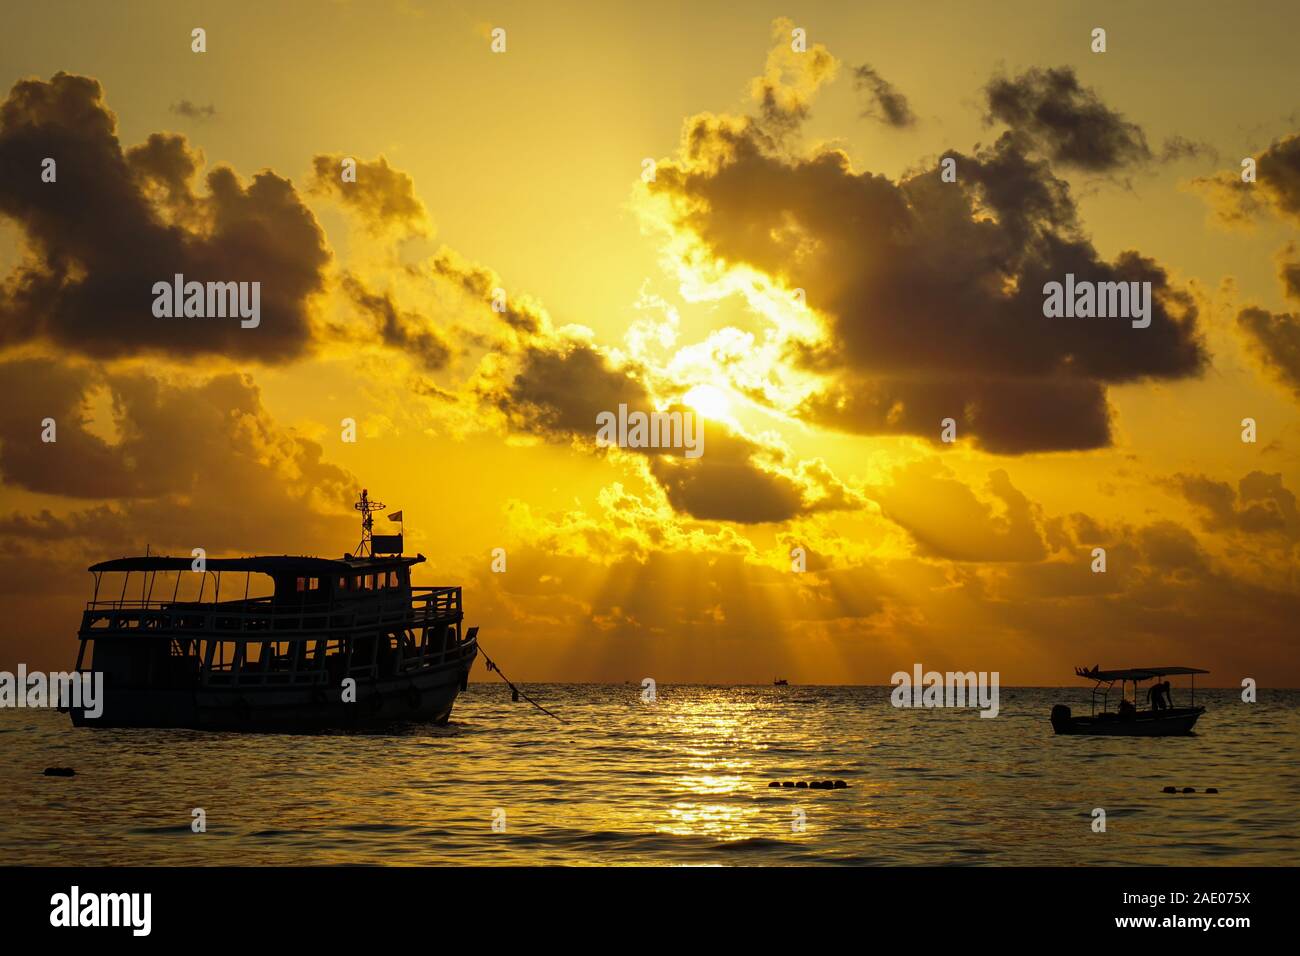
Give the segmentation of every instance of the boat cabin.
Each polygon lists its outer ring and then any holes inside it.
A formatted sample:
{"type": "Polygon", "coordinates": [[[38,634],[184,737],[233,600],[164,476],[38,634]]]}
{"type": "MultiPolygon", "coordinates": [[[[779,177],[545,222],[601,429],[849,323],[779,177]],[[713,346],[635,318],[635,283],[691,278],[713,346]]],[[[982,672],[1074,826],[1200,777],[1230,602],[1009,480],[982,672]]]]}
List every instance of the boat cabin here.
{"type": "MultiPolygon", "coordinates": [[[[1091,669],[1075,668],[1076,675],[1095,681],[1092,696],[1092,714],[1097,715],[1097,696],[1101,695],[1102,714],[1108,713],[1109,696],[1116,682],[1120,683],[1120,710],[1128,703],[1126,688],[1131,681],[1133,698],[1131,706],[1134,710],[1141,710],[1138,693],[1140,683],[1170,676],[1190,676],[1190,707],[1195,707],[1195,675],[1210,673],[1206,670],[1184,666],[1165,666],[1159,667],[1130,668],[1103,671],[1096,667],[1091,669]]],[[[1168,705],[1173,708],[1172,693],[1168,705]]]]}
{"type": "Polygon", "coordinates": [[[424,666],[460,643],[461,603],[460,588],[412,587],[411,568],[426,558],[397,555],[342,556],[339,560],[301,556],[271,556],[198,559],[158,556],[115,559],[91,566],[95,591],[83,614],[77,669],[103,671],[110,682],[153,687],[316,683],[336,686],[344,677],[381,678],[424,666]]]}

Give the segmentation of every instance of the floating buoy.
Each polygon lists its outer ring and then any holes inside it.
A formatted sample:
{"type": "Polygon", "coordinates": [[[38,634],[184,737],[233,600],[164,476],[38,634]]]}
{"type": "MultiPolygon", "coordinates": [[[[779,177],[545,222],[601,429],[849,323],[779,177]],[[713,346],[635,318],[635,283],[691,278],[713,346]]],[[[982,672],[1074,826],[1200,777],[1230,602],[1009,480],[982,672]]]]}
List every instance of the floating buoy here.
{"type": "Polygon", "coordinates": [[[1177,788],[1172,786],[1167,786],[1163,788],[1162,792],[1167,794],[1178,793],[1177,788]]]}
{"type": "Polygon", "coordinates": [[[1204,792],[1207,794],[1218,794],[1219,792],[1217,788],[1207,788],[1204,792]]]}
{"type": "Polygon", "coordinates": [[[44,775],[49,776],[70,777],[75,775],[75,768],[67,767],[48,767],[43,770],[44,775]]]}
{"type": "Polygon", "coordinates": [[[773,781],[768,784],[769,788],[774,788],[778,787],[787,788],[820,789],[843,789],[849,786],[844,780],[827,780],[815,781],[773,781]]]}
{"type": "Polygon", "coordinates": [[[1184,787],[1181,792],[1185,794],[1188,793],[1195,793],[1195,789],[1191,787],[1184,787]]]}

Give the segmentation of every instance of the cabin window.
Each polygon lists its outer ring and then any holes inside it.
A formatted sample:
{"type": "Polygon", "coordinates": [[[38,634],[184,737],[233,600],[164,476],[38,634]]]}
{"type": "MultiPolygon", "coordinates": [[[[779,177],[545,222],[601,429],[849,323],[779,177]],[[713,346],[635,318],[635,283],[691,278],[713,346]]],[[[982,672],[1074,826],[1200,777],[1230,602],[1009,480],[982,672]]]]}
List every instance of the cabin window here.
{"type": "Polygon", "coordinates": [[[296,592],[303,592],[305,589],[305,577],[296,577],[296,592]]]}
{"type": "Polygon", "coordinates": [[[388,587],[393,588],[399,587],[399,578],[397,570],[389,571],[388,580],[388,587]]]}
{"type": "Polygon", "coordinates": [[[367,582],[367,589],[374,590],[378,587],[375,574],[373,573],[366,576],[367,582]]]}
{"type": "Polygon", "coordinates": [[[348,590],[348,577],[339,577],[337,580],[337,590],[344,591],[348,590]]]}
{"type": "Polygon", "coordinates": [[[307,580],[308,590],[313,591],[319,590],[320,586],[320,579],[317,577],[312,577],[307,580]]]}

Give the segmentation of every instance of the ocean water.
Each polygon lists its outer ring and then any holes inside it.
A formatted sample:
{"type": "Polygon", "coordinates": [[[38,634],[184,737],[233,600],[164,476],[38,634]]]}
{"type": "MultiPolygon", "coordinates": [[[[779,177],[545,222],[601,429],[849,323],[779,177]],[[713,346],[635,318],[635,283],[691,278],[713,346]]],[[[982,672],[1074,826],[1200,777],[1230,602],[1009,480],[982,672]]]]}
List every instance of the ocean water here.
{"type": "Polygon", "coordinates": [[[1193,737],[1156,739],[1053,736],[1047,717],[1053,702],[1087,713],[1088,689],[1002,688],[1000,716],[983,720],[975,710],[910,710],[890,707],[887,688],[659,686],[655,703],[642,703],[640,685],[524,685],[526,692],[566,719],[562,724],[509,697],[502,684],[475,683],[460,697],[448,727],[411,726],[380,734],[298,736],[209,734],[186,731],[73,729],[65,716],[50,711],[0,710],[0,851],[8,865],[516,864],[621,865],[1010,864],[1300,864],[1296,807],[1300,793],[1300,691],[1262,691],[1258,704],[1243,704],[1235,690],[1198,691],[1197,702],[1209,706],[1193,737]],[[842,790],[773,790],[770,780],[838,779],[850,784],[842,790]],[[1164,795],[1165,786],[1218,787],[1219,794],[1164,795]],[[73,766],[75,778],[44,777],[46,766],[73,766]],[[1092,832],[1094,807],[1106,810],[1106,832],[1092,832]],[[192,832],[193,809],[205,811],[207,832],[192,832]]]}

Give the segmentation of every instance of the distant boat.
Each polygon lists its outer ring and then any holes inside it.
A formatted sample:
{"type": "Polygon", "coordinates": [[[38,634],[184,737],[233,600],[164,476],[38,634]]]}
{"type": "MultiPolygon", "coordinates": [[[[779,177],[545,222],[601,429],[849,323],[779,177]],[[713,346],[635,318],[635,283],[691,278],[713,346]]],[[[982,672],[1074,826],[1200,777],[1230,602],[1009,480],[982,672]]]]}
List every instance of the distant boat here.
{"type": "Polygon", "coordinates": [[[789,684],[788,680],[778,678],[773,680],[773,686],[788,686],[789,684]]]}
{"type": "Polygon", "coordinates": [[[1194,704],[1194,675],[1209,673],[1201,669],[1179,666],[1136,668],[1102,671],[1095,665],[1091,670],[1075,668],[1077,675],[1094,681],[1091,715],[1075,717],[1068,706],[1060,704],[1054,706],[1051,713],[1051,722],[1056,735],[1073,735],[1171,736],[1189,734],[1205,708],[1194,704]],[[1171,699],[1167,707],[1142,710],[1136,708],[1138,685],[1148,680],[1181,675],[1192,676],[1190,706],[1174,707],[1171,699]],[[1109,694],[1117,681],[1121,684],[1120,702],[1116,712],[1108,709],[1109,694]],[[1125,695],[1125,685],[1132,681],[1134,701],[1130,703],[1125,695]],[[1097,710],[1097,696],[1102,694],[1101,711],[1097,710]]]}
{"type": "Polygon", "coordinates": [[[412,587],[409,571],[426,557],[402,555],[402,535],[371,535],[372,512],[384,508],[363,490],[356,509],[362,512],[363,536],[355,554],[336,559],[288,555],[207,559],[198,571],[191,557],[144,556],[110,560],[93,565],[94,595],[82,615],[77,671],[104,673],[104,705],[100,717],[88,717],[82,707],[69,708],[74,725],[93,727],[179,727],[216,730],[307,731],[407,721],[446,723],[458,692],[465,689],[477,651],[477,626],[462,634],[461,587],[412,587]],[[271,596],[247,597],[253,573],[271,578],[271,596]],[[178,600],[182,578],[198,579],[198,599],[178,600]],[[222,599],[223,575],[247,575],[235,583],[237,597],[222,599]],[[123,582],[101,598],[105,575],[121,573],[123,582]],[[164,596],[172,573],[176,574],[173,595],[164,596]]]}

